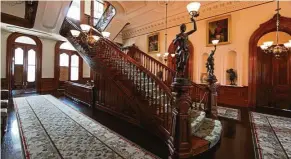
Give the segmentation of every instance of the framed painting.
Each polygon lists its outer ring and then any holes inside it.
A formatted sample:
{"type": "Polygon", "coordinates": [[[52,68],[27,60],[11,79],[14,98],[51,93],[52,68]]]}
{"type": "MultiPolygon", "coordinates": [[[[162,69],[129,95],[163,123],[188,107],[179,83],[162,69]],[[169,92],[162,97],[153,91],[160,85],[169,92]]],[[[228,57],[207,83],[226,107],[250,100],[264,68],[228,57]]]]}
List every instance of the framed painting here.
{"type": "Polygon", "coordinates": [[[148,35],[147,40],[148,53],[155,53],[159,52],[159,49],[160,45],[159,47],[160,40],[159,33],[156,33],[148,35]]]}
{"type": "Polygon", "coordinates": [[[225,16],[213,19],[207,21],[206,28],[207,26],[206,33],[206,46],[213,46],[212,41],[216,39],[220,41],[219,42],[218,45],[227,44],[229,44],[231,39],[230,35],[231,31],[231,19],[230,15],[226,16],[225,16]]]}

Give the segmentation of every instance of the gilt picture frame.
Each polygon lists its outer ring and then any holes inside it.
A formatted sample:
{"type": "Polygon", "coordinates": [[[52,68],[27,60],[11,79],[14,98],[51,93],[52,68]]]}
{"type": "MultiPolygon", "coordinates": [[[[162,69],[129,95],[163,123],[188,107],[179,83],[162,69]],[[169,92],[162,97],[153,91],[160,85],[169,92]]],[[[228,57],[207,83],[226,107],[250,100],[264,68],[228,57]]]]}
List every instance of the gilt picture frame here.
{"type": "Polygon", "coordinates": [[[158,53],[160,50],[160,38],[159,33],[154,33],[147,36],[147,47],[148,53],[158,53]]]}
{"type": "Polygon", "coordinates": [[[231,16],[229,15],[221,17],[220,17],[209,20],[206,23],[206,46],[213,46],[212,41],[213,40],[218,39],[219,41],[220,42],[216,45],[222,45],[231,43],[231,16]]]}

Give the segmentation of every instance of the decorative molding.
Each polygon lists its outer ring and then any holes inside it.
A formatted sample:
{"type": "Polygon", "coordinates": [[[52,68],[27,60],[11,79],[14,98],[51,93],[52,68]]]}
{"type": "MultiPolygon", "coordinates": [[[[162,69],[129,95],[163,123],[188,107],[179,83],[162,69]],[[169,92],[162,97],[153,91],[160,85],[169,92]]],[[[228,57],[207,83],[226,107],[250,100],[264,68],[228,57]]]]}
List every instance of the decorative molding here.
{"type": "MultiPolygon", "coordinates": [[[[225,14],[239,10],[240,10],[259,5],[272,2],[273,1],[224,1],[219,1],[221,2],[216,2],[207,4],[202,6],[200,10],[200,15],[197,19],[197,21],[206,19],[212,17],[225,14]]],[[[123,39],[127,39],[141,35],[161,30],[165,29],[165,24],[164,19],[162,19],[151,23],[139,26],[132,28],[125,29],[122,33],[123,35],[123,39]]],[[[183,23],[189,23],[190,19],[188,12],[184,12],[170,17],[168,17],[168,28],[174,27],[179,25],[183,23]]]]}

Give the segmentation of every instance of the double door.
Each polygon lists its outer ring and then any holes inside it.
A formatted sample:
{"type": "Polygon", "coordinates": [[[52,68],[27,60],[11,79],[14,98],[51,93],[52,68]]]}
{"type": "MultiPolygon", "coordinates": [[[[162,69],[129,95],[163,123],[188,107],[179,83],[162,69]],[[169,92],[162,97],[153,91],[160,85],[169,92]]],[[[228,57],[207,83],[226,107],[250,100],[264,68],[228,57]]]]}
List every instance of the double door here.
{"type": "Polygon", "coordinates": [[[35,88],[36,84],[36,58],[37,48],[35,45],[23,44],[15,44],[14,46],[12,59],[13,63],[12,73],[13,77],[12,84],[14,90],[23,90],[23,91],[36,89],[35,88]]]}

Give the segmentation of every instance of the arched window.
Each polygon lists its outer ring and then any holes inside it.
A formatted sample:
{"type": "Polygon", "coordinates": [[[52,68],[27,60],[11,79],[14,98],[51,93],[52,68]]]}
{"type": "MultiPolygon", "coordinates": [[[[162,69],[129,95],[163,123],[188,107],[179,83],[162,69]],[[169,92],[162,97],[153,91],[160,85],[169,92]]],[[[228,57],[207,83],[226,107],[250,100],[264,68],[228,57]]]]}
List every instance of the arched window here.
{"type": "Polygon", "coordinates": [[[67,12],[67,17],[77,20],[80,20],[80,14],[81,16],[80,11],[80,0],[73,0],[73,1],[70,8],[69,9],[68,14],[67,12]]]}
{"type": "Polygon", "coordinates": [[[34,82],[35,80],[36,60],[36,52],[32,49],[31,48],[28,52],[28,62],[27,77],[27,81],[30,82],[34,82]]]}
{"type": "Polygon", "coordinates": [[[72,55],[71,58],[71,75],[70,79],[73,80],[78,80],[79,78],[79,57],[76,55],[72,55]]]}
{"type": "Polygon", "coordinates": [[[70,80],[71,81],[75,81],[80,80],[82,72],[81,68],[79,67],[83,64],[82,60],[74,48],[69,42],[64,42],[66,43],[62,43],[59,47],[59,81],[66,81],[70,80]]]}

